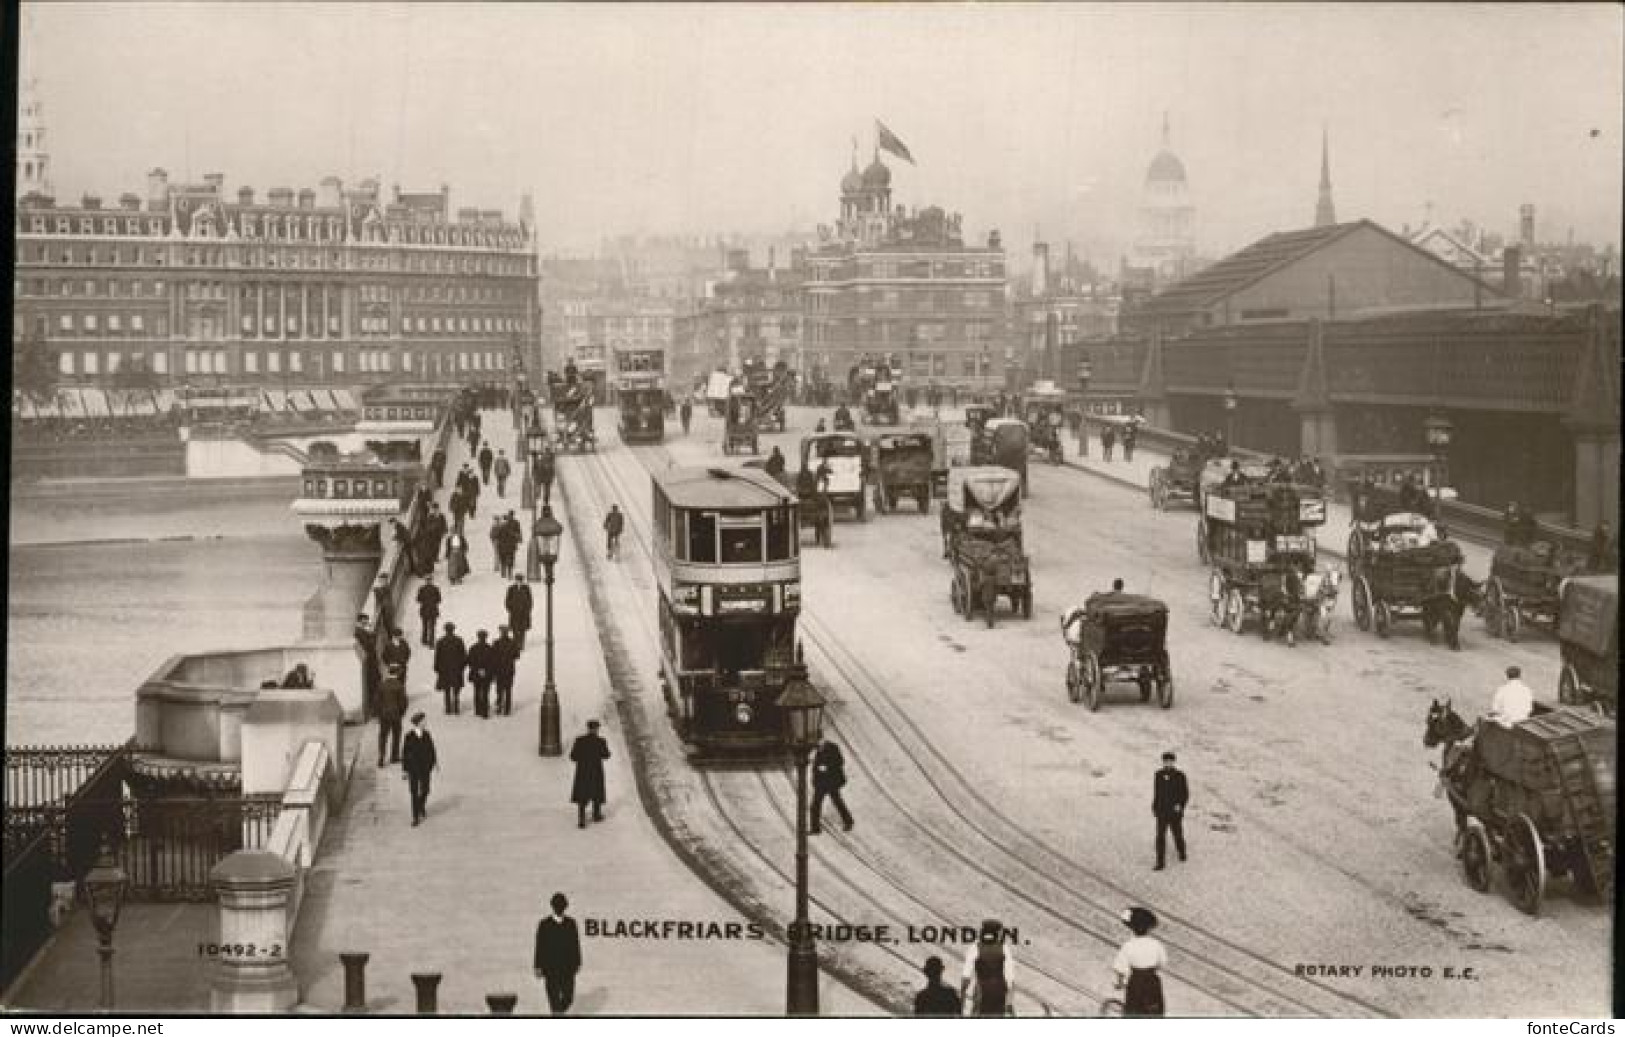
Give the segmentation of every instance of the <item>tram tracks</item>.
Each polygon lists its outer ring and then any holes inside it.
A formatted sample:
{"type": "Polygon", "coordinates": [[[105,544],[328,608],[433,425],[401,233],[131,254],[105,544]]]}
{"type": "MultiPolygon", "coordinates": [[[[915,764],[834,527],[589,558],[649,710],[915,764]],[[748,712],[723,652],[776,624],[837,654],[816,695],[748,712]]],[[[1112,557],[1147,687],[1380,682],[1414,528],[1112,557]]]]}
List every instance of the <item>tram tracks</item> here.
{"type": "MultiPolygon", "coordinates": [[[[1105,975],[1105,959],[1122,937],[1116,912],[1137,897],[1103,876],[1079,866],[993,805],[935,748],[864,663],[843,646],[814,610],[804,608],[800,620],[813,665],[852,708],[831,709],[831,725],[853,750],[850,756],[893,816],[868,814],[861,839],[842,838],[840,856],[816,846],[812,853],[820,863],[820,891],[827,888],[826,874],[879,918],[899,919],[893,904],[901,900],[927,912],[926,919],[964,918],[964,893],[973,889],[985,912],[1009,920],[1042,916],[1044,932],[1021,951],[1023,997],[1037,996],[1047,1009],[1086,1015],[1104,993],[1070,979],[1081,962],[1100,961],[1097,974],[1105,975]],[[921,849],[954,865],[947,891],[924,892],[932,877],[915,873],[909,886],[898,878],[897,864],[919,866],[921,849]],[[886,851],[900,848],[869,843],[871,830],[912,843],[915,854],[909,861],[886,861],[886,851]],[[880,885],[884,898],[864,886],[880,885]]],[[[1185,919],[1166,914],[1165,940],[1176,953],[1168,977],[1173,1001],[1189,1011],[1257,1015],[1318,1015],[1385,1014],[1380,1007],[1321,983],[1295,976],[1289,969],[1185,919]]],[[[707,803],[724,826],[770,873],[788,884],[789,876],[769,853],[758,809],[749,833],[728,808],[751,807],[747,793],[757,793],[773,811],[772,828],[792,830],[793,785],[757,772],[754,783],[703,770],[697,772],[707,803]]],[[[611,457],[597,457],[586,468],[597,499],[638,499],[644,487],[630,488],[611,457]]],[[[627,508],[629,527],[644,558],[650,556],[646,520],[642,508],[627,508]]],[[[664,447],[639,447],[632,455],[658,471],[671,456],[664,447]]],[[[653,640],[651,619],[639,612],[645,635],[653,640]]],[[[893,950],[890,956],[913,967],[918,961],[893,950]]],[[[828,898],[820,898],[820,909],[830,913],[828,898]]]]}

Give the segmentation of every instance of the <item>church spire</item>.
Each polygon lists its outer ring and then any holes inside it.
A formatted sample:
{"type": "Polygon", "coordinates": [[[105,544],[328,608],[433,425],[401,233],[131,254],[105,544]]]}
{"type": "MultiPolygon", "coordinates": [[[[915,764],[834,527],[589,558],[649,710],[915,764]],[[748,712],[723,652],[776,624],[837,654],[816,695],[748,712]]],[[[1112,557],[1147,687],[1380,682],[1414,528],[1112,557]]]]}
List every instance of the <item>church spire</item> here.
{"type": "Polygon", "coordinates": [[[1332,195],[1332,189],[1329,168],[1329,143],[1327,131],[1323,126],[1322,157],[1320,178],[1315,217],[1315,227],[1331,226],[1337,222],[1332,195]]]}

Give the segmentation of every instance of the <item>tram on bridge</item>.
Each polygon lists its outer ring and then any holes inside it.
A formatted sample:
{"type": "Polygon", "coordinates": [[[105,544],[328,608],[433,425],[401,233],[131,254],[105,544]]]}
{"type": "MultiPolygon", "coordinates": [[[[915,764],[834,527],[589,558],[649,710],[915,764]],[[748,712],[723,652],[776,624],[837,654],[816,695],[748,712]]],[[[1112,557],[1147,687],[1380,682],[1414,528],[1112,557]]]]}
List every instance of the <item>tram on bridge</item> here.
{"type": "Polygon", "coordinates": [[[676,467],[652,474],[655,565],[658,585],[662,691],[678,734],[700,757],[768,757],[782,749],[783,721],[777,703],[796,668],[795,649],[801,590],[797,497],[760,470],[676,467]]]}

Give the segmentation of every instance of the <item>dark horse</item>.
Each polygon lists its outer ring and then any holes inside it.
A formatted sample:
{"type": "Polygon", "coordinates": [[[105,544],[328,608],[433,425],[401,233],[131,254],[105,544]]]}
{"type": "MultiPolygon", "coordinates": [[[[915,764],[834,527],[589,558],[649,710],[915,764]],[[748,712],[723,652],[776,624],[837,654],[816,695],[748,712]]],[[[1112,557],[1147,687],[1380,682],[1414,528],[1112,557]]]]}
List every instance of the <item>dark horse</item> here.
{"type": "Polygon", "coordinates": [[[1295,646],[1296,630],[1303,608],[1304,600],[1303,579],[1295,568],[1289,568],[1265,574],[1260,582],[1258,595],[1262,637],[1267,640],[1274,636],[1281,636],[1289,646],[1295,646]]]}
{"type": "Polygon", "coordinates": [[[1450,699],[1441,700],[1432,700],[1427,714],[1423,742],[1425,748],[1443,747],[1439,767],[1440,785],[1448,797],[1455,815],[1458,840],[1467,820],[1467,790],[1477,768],[1473,747],[1474,730],[1453,708],[1450,699]]]}
{"type": "Polygon", "coordinates": [[[1459,633],[1462,615],[1467,608],[1478,604],[1481,599],[1481,585],[1465,575],[1460,563],[1435,569],[1429,581],[1428,590],[1421,603],[1421,619],[1425,636],[1430,644],[1435,642],[1434,632],[1436,627],[1443,632],[1445,641],[1452,650],[1461,650],[1459,633]]]}

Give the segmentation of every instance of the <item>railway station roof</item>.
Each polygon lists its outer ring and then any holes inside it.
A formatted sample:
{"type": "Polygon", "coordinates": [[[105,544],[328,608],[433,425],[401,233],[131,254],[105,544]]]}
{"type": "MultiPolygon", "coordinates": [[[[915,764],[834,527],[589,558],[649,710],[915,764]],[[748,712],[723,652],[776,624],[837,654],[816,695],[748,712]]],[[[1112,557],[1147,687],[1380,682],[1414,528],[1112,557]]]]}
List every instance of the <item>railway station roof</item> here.
{"type": "Polygon", "coordinates": [[[764,472],[756,469],[728,469],[717,467],[678,467],[655,473],[655,480],[673,506],[685,508],[761,508],[791,503],[795,498],[786,488],[764,472]]]}

